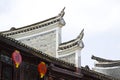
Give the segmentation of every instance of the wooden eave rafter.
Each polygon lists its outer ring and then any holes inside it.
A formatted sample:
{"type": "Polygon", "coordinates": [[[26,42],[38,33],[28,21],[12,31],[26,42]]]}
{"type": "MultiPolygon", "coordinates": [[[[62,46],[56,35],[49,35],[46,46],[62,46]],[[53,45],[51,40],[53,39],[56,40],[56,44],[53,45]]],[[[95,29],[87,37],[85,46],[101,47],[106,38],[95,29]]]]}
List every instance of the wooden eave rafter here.
{"type": "Polygon", "coordinates": [[[80,73],[71,71],[64,69],[54,66],[50,66],[50,70],[51,70],[55,72],[62,73],[60,74],[71,76],[75,78],[78,78],[79,79],[83,77],[84,76],[80,73]]]}

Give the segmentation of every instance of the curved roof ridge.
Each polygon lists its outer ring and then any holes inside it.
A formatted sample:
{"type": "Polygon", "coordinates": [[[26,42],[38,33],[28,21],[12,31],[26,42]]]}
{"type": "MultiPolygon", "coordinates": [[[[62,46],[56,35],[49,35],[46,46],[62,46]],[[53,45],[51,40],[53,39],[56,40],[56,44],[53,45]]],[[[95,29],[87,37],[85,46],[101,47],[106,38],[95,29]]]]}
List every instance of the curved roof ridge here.
{"type": "Polygon", "coordinates": [[[97,57],[93,55],[92,55],[91,59],[95,60],[99,62],[120,62],[120,60],[111,60],[98,57],[97,57]]]}
{"type": "Polygon", "coordinates": [[[65,6],[58,15],[59,16],[63,17],[65,13],[64,9],[65,11],[65,6]]]}
{"type": "Polygon", "coordinates": [[[113,67],[120,66],[120,62],[111,62],[109,63],[96,63],[95,66],[98,67],[113,67]]]}
{"type": "Polygon", "coordinates": [[[64,42],[60,44],[59,45],[59,50],[61,50],[65,49],[70,48],[77,45],[78,47],[79,45],[82,49],[84,46],[82,39],[84,35],[84,29],[82,29],[82,30],[78,36],[78,37],[72,40],[64,42]],[[82,45],[80,45],[81,42],[82,45]]]}
{"type": "Polygon", "coordinates": [[[84,30],[83,28],[77,38],[78,39],[82,40],[84,36],[84,30]]]}
{"type": "Polygon", "coordinates": [[[65,6],[60,13],[58,15],[45,20],[38,22],[25,26],[18,28],[16,28],[13,30],[2,31],[1,33],[5,34],[7,36],[16,34],[28,31],[36,29],[41,28],[54,23],[59,22],[64,15],[65,14],[64,9],[65,11],[65,6]],[[52,20],[52,21],[51,22],[51,20],[52,20]],[[33,26],[34,26],[34,27],[33,28],[33,26]],[[24,29],[26,30],[23,30],[24,29]],[[15,33],[15,31],[16,31],[16,32],[15,33]],[[10,32],[12,33],[9,33],[10,32]]]}
{"type": "Polygon", "coordinates": [[[62,50],[70,48],[79,44],[78,43],[75,38],[74,40],[73,38],[73,40],[63,43],[59,45],[58,50],[62,50]]]}
{"type": "Polygon", "coordinates": [[[74,40],[67,41],[59,44],[59,46],[60,46],[70,43],[74,42],[76,39],[72,39],[74,40]]]}
{"type": "MultiPolygon", "coordinates": [[[[46,22],[47,21],[51,20],[56,18],[58,16],[56,16],[54,17],[40,21],[29,25],[18,28],[14,29],[17,30],[29,27],[35,25],[46,22]]],[[[9,30],[1,32],[2,33],[9,32],[11,30],[9,30]]]]}

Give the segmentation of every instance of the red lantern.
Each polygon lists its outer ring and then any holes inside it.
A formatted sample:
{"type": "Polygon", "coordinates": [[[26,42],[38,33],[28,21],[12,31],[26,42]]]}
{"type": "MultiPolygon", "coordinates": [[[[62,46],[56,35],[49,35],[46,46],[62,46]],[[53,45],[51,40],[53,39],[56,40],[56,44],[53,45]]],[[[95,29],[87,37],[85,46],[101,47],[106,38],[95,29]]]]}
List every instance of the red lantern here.
{"type": "Polygon", "coordinates": [[[45,62],[40,62],[38,65],[38,72],[40,73],[40,77],[43,78],[43,77],[46,73],[47,72],[47,68],[45,62]]]}
{"type": "Polygon", "coordinates": [[[18,68],[22,61],[22,58],[19,51],[17,50],[15,50],[12,54],[12,59],[14,63],[16,68],[18,68]]]}

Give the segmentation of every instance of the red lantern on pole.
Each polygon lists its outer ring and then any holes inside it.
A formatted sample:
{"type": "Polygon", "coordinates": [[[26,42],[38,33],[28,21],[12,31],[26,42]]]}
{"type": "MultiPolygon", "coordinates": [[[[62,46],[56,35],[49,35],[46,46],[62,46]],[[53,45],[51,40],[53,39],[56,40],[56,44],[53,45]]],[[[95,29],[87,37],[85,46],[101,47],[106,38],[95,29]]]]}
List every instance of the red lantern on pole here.
{"type": "Polygon", "coordinates": [[[40,75],[40,78],[43,78],[47,71],[47,68],[45,62],[40,62],[38,65],[38,71],[40,75]]]}
{"type": "Polygon", "coordinates": [[[19,51],[17,50],[15,50],[12,54],[12,59],[14,63],[16,68],[18,68],[22,61],[22,56],[21,56],[19,51]]]}

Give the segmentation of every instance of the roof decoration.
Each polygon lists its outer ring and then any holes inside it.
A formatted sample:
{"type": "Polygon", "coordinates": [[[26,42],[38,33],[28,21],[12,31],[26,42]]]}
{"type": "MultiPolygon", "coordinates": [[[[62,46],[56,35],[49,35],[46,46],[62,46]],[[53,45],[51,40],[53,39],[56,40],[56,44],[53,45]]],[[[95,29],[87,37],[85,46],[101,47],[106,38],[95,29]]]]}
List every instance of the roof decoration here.
{"type": "Polygon", "coordinates": [[[81,32],[78,36],[77,39],[78,39],[82,40],[84,36],[84,30],[83,28],[81,32]]]}
{"type": "Polygon", "coordinates": [[[62,50],[67,49],[72,47],[79,46],[81,48],[85,47],[84,46],[82,39],[84,35],[84,29],[83,29],[77,38],[70,41],[59,44],[59,49],[57,50],[62,50]]]}
{"type": "Polygon", "coordinates": [[[12,31],[16,29],[15,27],[11,27],[10,31],[12,31]]]}
{"type": "Polygon", "coordinates": [[[60,13],[57,15],[63,17],[65,13],[64,10],[65,10],[65,6],[60,13]]]}

